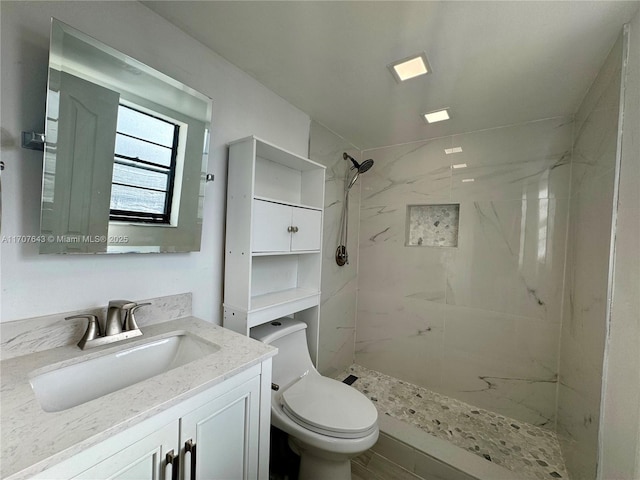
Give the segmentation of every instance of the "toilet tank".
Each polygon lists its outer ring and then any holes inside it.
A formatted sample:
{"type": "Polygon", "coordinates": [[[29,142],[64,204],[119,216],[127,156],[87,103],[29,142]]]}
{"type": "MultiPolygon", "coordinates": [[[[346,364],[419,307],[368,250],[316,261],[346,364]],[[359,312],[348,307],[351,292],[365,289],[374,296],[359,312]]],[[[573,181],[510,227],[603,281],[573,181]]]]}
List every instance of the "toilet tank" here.
{"type": "Polygon", "coordinates": [[[272,377],[274,383],[283,386],[300,377],[306,372],[315,370],[309,354],[306,335],[306,323],[286,317],[260,325],[251,329],[250,337],[278,348],[278,353],[273,359],[272,377]]]}

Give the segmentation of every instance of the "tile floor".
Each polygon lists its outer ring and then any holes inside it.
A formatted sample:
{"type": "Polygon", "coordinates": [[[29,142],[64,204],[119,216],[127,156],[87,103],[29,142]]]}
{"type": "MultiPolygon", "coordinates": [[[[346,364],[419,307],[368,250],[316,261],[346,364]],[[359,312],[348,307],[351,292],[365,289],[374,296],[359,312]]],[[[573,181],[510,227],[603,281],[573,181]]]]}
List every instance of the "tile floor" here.
{"type": "Polygon", "coordinates": [[[434,436],[446,440],[479,456],[513,471],[519,479],[569,479],[557,439],[554,432],[503,416],[430,391],[426,389],[357,365],[353,365],[335,377],[341,380],[352,374],[359,378],[351,385],[373,401],[381,415],[387,415],[412,424],[434,436]]]}

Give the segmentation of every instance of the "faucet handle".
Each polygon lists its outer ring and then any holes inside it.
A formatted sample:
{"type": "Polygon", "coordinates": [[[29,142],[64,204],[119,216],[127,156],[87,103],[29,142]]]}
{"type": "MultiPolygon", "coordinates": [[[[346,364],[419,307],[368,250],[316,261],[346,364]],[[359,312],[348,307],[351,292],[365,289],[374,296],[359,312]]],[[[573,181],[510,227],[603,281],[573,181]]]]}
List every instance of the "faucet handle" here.
{"type": "Polygon", "coordinates": [[[85,346],[88,341],[93,340],[101,336],[100,326],[98,320],[97,316],[92,314],[79,314],[71,316],[65,318],[65,320],[80,319],[87,319],[88,321],[87,328],[82,338],[77,344],[79,348],[84,350],[85,346]]]}
{"type": "Polygon", "coordinates": [[[123,330],[126,331],[135,330],[139,330],[139,326],[138,326],[134,315],[135,311],[141,307],[151,305],[150,301],[145,303],[139,303],[141,304],[134,303],[133,306],[126,307],[122,308],[125,310],[125,318],[123,326],[123,330]]]}

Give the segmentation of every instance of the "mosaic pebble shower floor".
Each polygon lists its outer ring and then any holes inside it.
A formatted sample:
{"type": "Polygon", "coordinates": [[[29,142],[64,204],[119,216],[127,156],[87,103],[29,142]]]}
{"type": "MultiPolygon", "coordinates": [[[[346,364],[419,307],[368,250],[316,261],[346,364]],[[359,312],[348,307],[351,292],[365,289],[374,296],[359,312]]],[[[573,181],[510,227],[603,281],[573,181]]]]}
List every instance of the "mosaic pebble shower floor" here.
{"type": "Polygon", "coordinates": [[[511,470],[515,473],[514,479],[568,479],[558,441],[554,432],[503,416],[436,393],[423,388],[357,365],[353,365],[334,378],[342,380],[351,374],[359,378],[351,385],[374,402],[380,415],[387,415],[415,426],[436,437],[446,440],[487,460],[511,470]]]}

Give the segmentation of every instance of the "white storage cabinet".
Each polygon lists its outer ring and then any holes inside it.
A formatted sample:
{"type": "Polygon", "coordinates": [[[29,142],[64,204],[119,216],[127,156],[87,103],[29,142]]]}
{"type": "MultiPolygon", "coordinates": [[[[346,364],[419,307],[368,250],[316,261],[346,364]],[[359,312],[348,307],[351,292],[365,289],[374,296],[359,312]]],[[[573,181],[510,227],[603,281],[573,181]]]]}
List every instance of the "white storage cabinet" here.
{"type": "Polygon", "coordinates": [[[325,167],[308,159],[292,153],[252,136],[229,144],[225,264],[224,326],[247,336],[251,328],[283,316],[292,315],[306,322],[310,353],[315,361],[317,352],[320,293],[322,231],[324,197],[325,167]]]}

